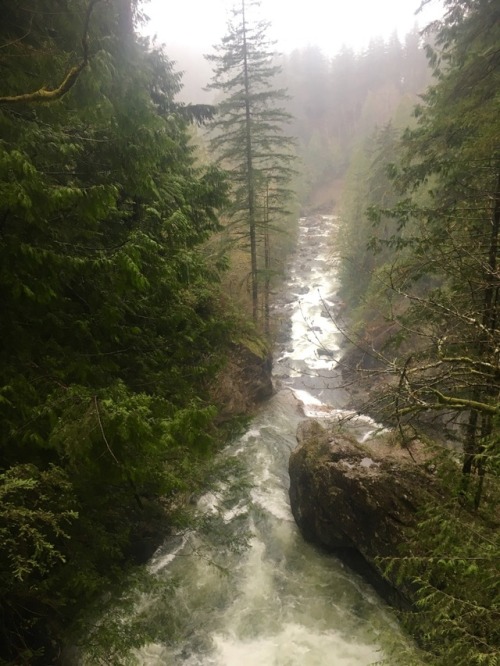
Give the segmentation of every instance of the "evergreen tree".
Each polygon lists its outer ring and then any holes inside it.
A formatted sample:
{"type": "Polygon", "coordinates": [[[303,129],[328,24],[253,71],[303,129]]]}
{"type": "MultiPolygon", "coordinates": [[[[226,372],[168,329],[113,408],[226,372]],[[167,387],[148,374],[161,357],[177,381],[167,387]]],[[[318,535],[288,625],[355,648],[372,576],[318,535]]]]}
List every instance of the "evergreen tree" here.
{"type": "MultiPolygon", "coordinates": [[[[280,69],[273,62],[273,55],[265,35],[268,24],[252,19],[249,15],[257,4],[242,0],[233,10],[227,35],[216,49],[216,53],[206,57],[214,64],[214,76],[210,88],[221,92],[222,98],[217,107],[217,115],[212,125],[214,135],[211,144],[220,164],[228,171],[232,187],[231,228],[234,238],[242,238],[250,251],[250,278],[253,320],[257,323],[259,308],[259,277],[264,274],[264,293],[269,291],[270,260],[269,230],[286,215],[291,196],[288,183],[293,172],[291,166],[293,158],[291,150],[292,142],[284,133],[284,128],[290,117],[278,104],[286,98],[284,90],[273,89],[273,79],[280,69]],[[264,244],[264,262],[262,268],[261,251],[264,244]]],[[[265,305],[265,328],[269,328],[269,309],[265,305]]]]}
{"type": "MultiPolygon", "coordinates": [[[[464,467],[467,476],[471,472],[474,456],[481,453],[482,441],[491,434],[491,420],[498,411],[498,383],[496,374],[498,341],[497,267],[500,214],[500,147],[498,141],[498,116],[499,64],[495,46],[498,42],[498,24],[494,2],[461,3],[449,1],[447,16],[436,35],[439,51],[431,52],[438,81],[426,94],[424,106],[417,107],[417,127],[406,132],[403,141],[403,156],[399,171],[394,172],[395,184],[406,197],[397,207],[385,212],[397,222],[400,232],[386,242],[398,251],[386,277],[386,285],[402,295],[410,304],[400,322],[402,327],[415,332],[415,323],[425,321],[425,330],[420,328],[420,359],[416,355],[408,365],[404,358],[405,376],[400,397],[408,414],[447,409],[461,413],[470,411],[464,467]],[[429,385],[430,363],[434,363],[432,389],[429,385]]],[[[482,475],[479,455],[477,472],[482,475]]]]}
{"type": "Polygon", "coordinates": [[[500,286],[498,277],[500,206],[500,157],[498,105],[500,85],[500,27],[498,3],[490,0],[447,0],[445,18],[433,27],[436,32],[435,48],[428,48],[436,79],[416,111],[416,126],[404,133],[399,161],[390,171],[399,202],[370,210],[378,239],[372,244],[386,260],[377,274],[378,294],[386,299],[386,326],[393,328],[389,341],[377,349],[377,405],[398,424],[404,445],[416,437],[431,420],[442,431],[450,424],[461,448],[461,464],[457,464],[457,448],[441,448],[436,459],[447,489],[442,502],[427,507],[413,539],[391,563],[401,578],[415,586],[418,612],[405,617],[429,653],[429,663],[462,665],[497,664],[500,650],[498,564],[499,542],[498,515],[500,455],[498,430],[500,411],[498,301],[500,286]],[[388,237],[382,233],[382,221],[389,220],[393,230],[388,237]]]}
{"type": "Polygon", "coordinates": [[[173,498],[196,472],[197,459],[212,446],[214,409],[208,401],[208,384],[219,366],[229,335],[217,288],[217,267],[205,262],[201,245],[219,226],[215,210],[225,203],[226,185],[216,168],[197,169],[188,144],[187,122],[174,99],[180,83],[167,56],[139,41],[134,33],[135,3],[128,0],[105,2],[28,0],[21,5],[1,0],[0,100],[0,299],[2,303],[0,367],[0,497],[0,660],[18,663],[50,663],[52,649],[77,611],[94,597],[125,565],[134,518],[160,494],[173,498]],[[33,91],[58,91],[74,67],[80,70],[69,85],[52,97],[32,98],[33,91]]]}
{"type": "MultiPolygon", "coordinates": [[[[367,250],[374,231],[366,212],[367,206],[390,206],[397,200],[388,172],[389,164],[396,159],[399,142],[399,133],[390,121],[387,125],[377,130],[354,152],[346,178],[341,211],[341,230],[339,242],[341,255],[340,276],[342,285],[341,297],[353,310],[361,304],[360,312],[366,323],[373,318],[374,301],[373,296],[378,290],[377,273],[387,261],[390,254],[387,250],[376,253],[367,250]],[[362,304],[369,304],[370,314],[365,312],[362,304]]],[[[377,235],[379,240],[391,238],[395,230],[395,224],[387,218],[378,224],[377,235]]]]}

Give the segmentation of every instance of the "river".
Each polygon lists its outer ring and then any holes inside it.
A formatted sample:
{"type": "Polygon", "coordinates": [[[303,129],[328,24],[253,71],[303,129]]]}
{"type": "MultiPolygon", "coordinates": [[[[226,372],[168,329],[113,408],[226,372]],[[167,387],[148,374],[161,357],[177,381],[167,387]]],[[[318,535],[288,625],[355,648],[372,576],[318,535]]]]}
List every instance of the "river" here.
{"type": "Polygon", "coordinates": [[[297,253],[281,300],[274,305],[284,327],[275,352],[274,376],[276,393],[261,409],[246,432],[223,452],[228,471],[220,481],[198,501],[200,528],[165,542],[148,565],[149,576],[155,581],[154,589],[136,599],[134,611],[141,627],[148,626],[151,641],[129,655],[137,665],[152,666],[368,666],[385,658],[391,666],[406,664],[400,648],[389,657],[389,648],[395,644],[406,645],[393,615],[371,587],[338,560],[303,541],[291,514],[288,498],[288,457],[296,445],[295,434],[298,423],[306,416],[351,419],[351,426],[363,440],[377,427],[368,417],[356,417],[345,409],[346,398],[335,369],[335,360],[340,354],[340,334],[328,313],[336,310],[336,262],[328,242],[337,220],[329,216],[301,218],[297,253]]]}

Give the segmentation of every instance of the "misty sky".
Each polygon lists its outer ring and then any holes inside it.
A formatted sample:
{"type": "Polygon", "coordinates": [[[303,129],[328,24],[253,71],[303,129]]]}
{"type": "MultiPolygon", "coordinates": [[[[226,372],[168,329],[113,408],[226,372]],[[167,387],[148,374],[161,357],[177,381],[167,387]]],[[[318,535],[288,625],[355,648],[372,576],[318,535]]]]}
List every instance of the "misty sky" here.
{"type": "MultiPolygon", "coordinates": [[[[335,55],[344,44],[358,51],[366,47],[370,38],[382,36],[387,39],[396,29],[401,38],[417,22],[421,27],[440,14],[440,0],[432,0],[424,13],[414,16],[421,0],[261,0],[261,16],[272,23],[268,36],[277,40],[277,50],[287,53],[297,48],[313,44],[319,46],[326,55],[335,55]]],[[[218,43],[226,31],[227,11],[233,4],[233,0],[177,0],[173,2],[166,0],[149,0],[144,9],[151,20],[146,30],[147,34],[156,34],[160,42],[167,44],[190,46],[198,52],[209,52],[213,44],[218,43]]]]}

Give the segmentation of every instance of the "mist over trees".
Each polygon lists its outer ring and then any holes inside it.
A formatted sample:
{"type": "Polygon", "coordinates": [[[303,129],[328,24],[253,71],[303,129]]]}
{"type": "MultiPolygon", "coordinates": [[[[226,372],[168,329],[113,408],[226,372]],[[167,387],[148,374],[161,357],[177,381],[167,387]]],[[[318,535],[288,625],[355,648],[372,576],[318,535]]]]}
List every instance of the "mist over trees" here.
{"type": "Polygon", "coordinates": [[[427,49],[435,79],[415,109],[411,125],[402,134],[389,122],[365,142],[351,166],[342,215],[342,295],[350,307],[349,336],[355,343],[345,360],[362,369],[373,389],[366,410],[396,426],[403,447],[430,436],[435,442],[435,466],[448,491],[442,502],[428,507],[413,541],[390,564],[404,580],[412,581],[418,592],[418,612],[404,617],[428,651],[430,664],[497,664],[500,644],[498,567],[499,559],[499,386],[498,275],[500,207],[500,128],[498,115],[500,82],[500,18],[497,2],[447,0],[445,18],[434,26],[434,47],[427,49]]]}
{"type": "MultiPolygon", "coordinates": [[[[400,40],[395,33],[387,40],[375,37],[364,51],[358,52],[343,46],[335,56],[327,56],[316,45],[286,53],[276,53],[273,62],[281,71],[276,72],[274,85],[287,91],[287,100],[283,100],[283,108],[292,116],[286,132],[297,141],[297,151],[302,167],[297,162],[296,169],[302,168],[300,179],[294,182],[301,203],[306,206],[315,199],[316,194],[324,187],[330,194],[318,204],[331,207],[331,190],[337,205],[340,200],[341,180],[350,164],[353,152],[364,138],[368,138],[375,127],[383,125],[396,115],[395,121],[402,125],[408,122],[412,107],[430,82],[432,74],[425,52],[425,40],[416,27],[400,40]]],[[[220,93],[212,90],[210,98],[199,97],[199,89],[209,90],[210,76],[208,62],[203,61],[202,54],[191,52],[173,45],[173,59],[178,57],[184,71],[182,99],[218,103],[220,93]]],[[[269,51],[274,54],[275,46],[269,43],[269,51]]]]}
{"type": "Polygon", "coordinates": [[[418,95],[424,91],[430,80],[431,74],[425,54],[422,38],[416,29],[407,35],[402,44],[395,34],[387,42],[381,39],[373,40],[364,52],[357,53],[345,47],[334,57],[328,58],[315,45],[282,57],[282,82],[289,92],[290,102],[287,108],[294,119],[290,132],[297,138],[303,169],[300,196],[303,205],[331,206],[339,203],[341,185],[356,149],[363,140],[369,137],[376,127],[380,127],[399,114],[405,122],[418,95]],[[328,191],[327,197],[316,196],[323,187],[328,191]]]}

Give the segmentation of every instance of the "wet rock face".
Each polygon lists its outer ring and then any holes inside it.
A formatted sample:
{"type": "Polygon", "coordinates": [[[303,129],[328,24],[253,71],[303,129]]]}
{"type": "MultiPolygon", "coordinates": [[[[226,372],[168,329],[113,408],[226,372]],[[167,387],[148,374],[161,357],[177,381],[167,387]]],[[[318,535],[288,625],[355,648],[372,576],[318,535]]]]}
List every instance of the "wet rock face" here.
{"type": "Polygon", "coordinates": [[[242,344],[235,344],[224,368],[219,374],[212,388],[211,393],[212,400],[219,406],[219,420],[223,421],[237,416],[250,414],[256,405],[270,397],[273,393],[272,374],[272,357],[270,353],[255,351],[242,344]]]}
{"type": "Polygon", "coordinates": [[[308,420],[300,424],[297,436],[299,446],[292,452],[289,465],[291,506],[294,517],[304,537],[338,555],[367,578],[389,602],[399,606],[407,606],[411,598],[410,591],[392,581],[390,585],[384,580],[381,565],[376,562],[377,557],[396,555],[408,529],[415,523],[416,512],[427,497],[433,484],[432,476],[426,471],[425,462],[415,463],[407,453],[395,451],[392,456],[389,446],[381,444],[378,448],[375,438],[370,445],[360,444],[337,429],[323,427],[318,421],[308,420]]]}
{"type": "Polygon", "coordinates": [[[270,353],[262,357],[254,353],[247,349],[243,348],[240,352],[239,359],[239,365],[241,372],[242,382],[247,389],[250,400],[254,403],[259,403],[269,398],[273,394],[272,373],[272,355],[270,353]]]}

